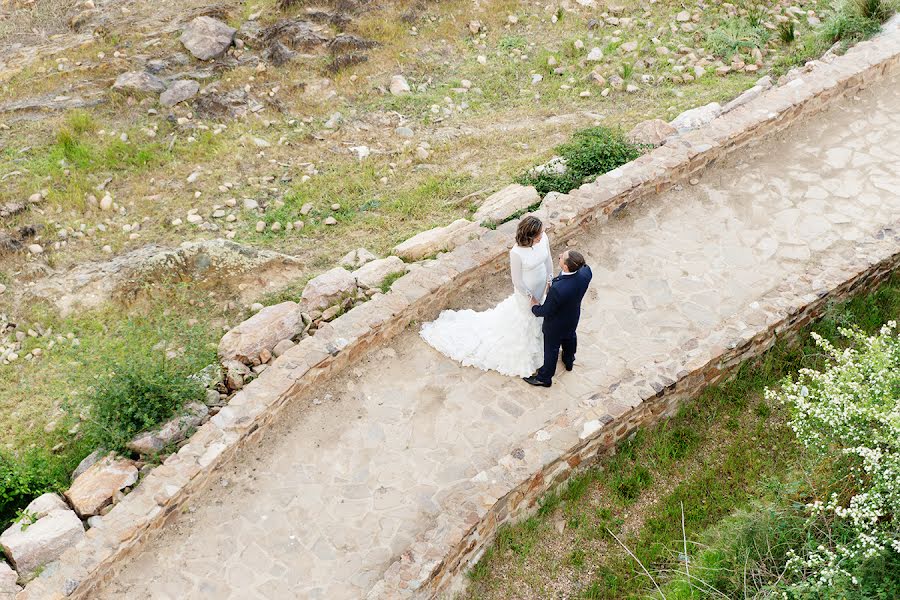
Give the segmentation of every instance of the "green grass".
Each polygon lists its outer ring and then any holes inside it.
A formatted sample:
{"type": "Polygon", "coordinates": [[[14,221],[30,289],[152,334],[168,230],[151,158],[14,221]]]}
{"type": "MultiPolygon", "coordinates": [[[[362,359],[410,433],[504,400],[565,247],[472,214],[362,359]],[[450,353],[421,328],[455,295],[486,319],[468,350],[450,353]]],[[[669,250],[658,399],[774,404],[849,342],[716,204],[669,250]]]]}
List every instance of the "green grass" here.
{"type": "Polygon", "coordinates": [[[110,448],[121,447],[133,433],[168,417],[183,401],[198,397],[199,392],[183,379],[217,360],[215,350],[221,331],[215,327],[216,312],[184,290],[177,290],[171,295],[134,308],[130,314],[116,308],[80,313],[68,319],[58,319],[41,307],[33,308],[29,323],[38,323],[54,332],[50,337],[26,338],[22,356],[39,346],[45,351],[40,358],[0,367],[0,472],[9,473],[0,478],[0,519],[5,518],[43,491],[64,489],[69,484],[69,472],[100,443],[110,448]],[[77,344],[66,338],[71,333],[81,344],[77,344]],[[56,344],[49,349],[50,339],[56,344]]]}
{"type": "Polygon", "coordinates": [[[9,147],[0,157],[0,171],[20,170],[28,175],[12,179],[13,188],[7,192],[27,195],[38,189],[47,188],[48,201],[64,209],[84,210],[87,194],[99,195],[94,188],[108,176],[138,174],[184,161],[208,160],[215,156],[218,144],[210,131],[195,134],[196,141],[190,143],[177,137],[173,143],[169,135],[175,135],[174,128],[163,121],[155,137],[148,137],[136,126],[127,126],[115,136],[99,135],[100,127],[92,115],[84,111],[75,111],[66,115],[51,144],[29,148],[25,153],[15,152],[9,147]],[[128,135],[127,142],[119,138],[121,132],[128,135]]]}
{"type": "MultiPolygon", "coordinates": [[[[300,235],[315,238],[378,236],[383,242],[372,251],[382,252],[414,233],[465,215],[470,207],[460,200],[472,187],[472,179],[464,175],[446,175],[424,174],[382,184],[380,179],[388,170],[387,165],[379,165],[374,161],[359,165],[355,163],[344,164],[321,173],[313,181],[298,184],[285,197],[283,207],[267,210],[262,218],[266,223],[304,221],[304,227],[300,235]],[[330,226],[323,224],[326,217],[334,217],[338,225],[330,226]],[[300,213],[306,203],[314,208],[306,216],[300,213]],[[335,211],[330,208],[334,204],[340,204],[340,209],[335,211]]],[[[284,234],[274,234],[268,229],[263,234],[254,234],[254,239],[267,240],[284,234]]],[[[253,224],[252,219],[247,219],[248,227],[253,224]]]]}
{"type": "Polygon", "coordinates": [[[386,293],[390,291],[391,287],[395,281],[404,275],[401,271],[396,273],[391,273],[384,279],[379,287],[382,292],[386,293]]]}
{"type": "MultiPolygon", "coordinates": [[[[653,584],[610,535],[614,532],[665,586],[667,598],[699,598],[703,595],[684,595],[685,582],[677,579],[684,567],[677,554],[683,550],[682,510],[693,568],[706,567],[708,575],[731,559],[728,572],[720,571],[722,578],[734,578],[736,557],[744,557],[732,546],[718,551],[723,536],[731,540],[739,529],[746,540],[737,546],[738,551],[767,538],[784,552],[797,532],[788,518],[776,522],[755,510],[760,504],[794,496],[798,489],[791,474],[802,473],[808,459],[786,425],[786,408],[767,403],[761,391],[801,368],[822,366],[824,358],[810,341],[809,330],[837,340],[839,328],[853,323],[867,331],[875,331],[884,321],[900,316],[900,276],[896,276],[874,292],[830,308],[827,315],[806,331],[799,346],[781,343],[755,361],[743,365],[732,381],[709,389],[680,408],[676,416],[649,429],[639,430],[633,438],[620,445],[616,453],[571,479],[563,490],[545,495],[536,514],[522,524],[499,529],[497,540],[472,571],[468,598],[483,600],[521,596],[554,598],[560,589],[573,589],[571,597],[590,599],[648,598],[655,595],[653,584]],[[533,573],[554,573],[565,580],[564,588],[548,588],[546,580],[533,573]],[[641,514],[636,526],[622,530],[634,510],[641,514]],[[560,535],[553,523],[562,517],[568,525],[560,535]]],[[[872,564],[872,579],[894,564],[872,564]]]]}

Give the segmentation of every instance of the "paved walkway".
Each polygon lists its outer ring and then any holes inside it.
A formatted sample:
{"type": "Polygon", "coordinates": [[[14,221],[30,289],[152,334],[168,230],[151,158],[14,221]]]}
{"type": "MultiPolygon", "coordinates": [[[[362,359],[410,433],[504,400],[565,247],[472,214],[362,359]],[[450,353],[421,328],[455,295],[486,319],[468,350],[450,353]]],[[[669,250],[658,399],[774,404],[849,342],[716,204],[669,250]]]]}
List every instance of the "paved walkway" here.
{"type": "MultiPolygon", "coordinates": [[[[594,283],[587,297],[575,372],[561,374],[551,390],[533,389],[520,381],[459,366],[434,352],[411,330],[311,396],[298,398],[258,447],[248,450],[160,536],[141,551],[97,598],[352,599],[363,597],[392,561],[438,514],[451,486],[477,475],[559,412],[575,405],[602,384],[608,385],[647,364],[668,362],[670,350],[713,328],[787,278],[799,276],[900,219],[900,79],[894,78],[777,139],[747,150],[708,173],[699,184],[644,201],[627,214],[583,236],[578,242],[594,269],[594,283]]],[[[474,297],[460,299],[459,306],[487,307],[510,292],[507,278],[495,277],[474,297]]]]}

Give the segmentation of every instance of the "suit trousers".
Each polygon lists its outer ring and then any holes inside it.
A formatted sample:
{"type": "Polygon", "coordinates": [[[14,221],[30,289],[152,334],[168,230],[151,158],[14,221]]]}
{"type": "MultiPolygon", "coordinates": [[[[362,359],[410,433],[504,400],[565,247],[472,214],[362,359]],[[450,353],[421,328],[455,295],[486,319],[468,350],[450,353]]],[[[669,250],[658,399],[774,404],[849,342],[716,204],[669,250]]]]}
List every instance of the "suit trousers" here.
{"type": "Polygon", "coordinates": [[[570,367],[574,364],[574,360],[577,347],[577,336],[574,331],[570,336],[565,337],[551,336],[544,335],[544,361],[543,366],[538,369],[537,376],[538,379],[545,382],[550,382],[555,374],[559,357],[560,349],[562,350],[562,359],[565,366],[570,367]]]}

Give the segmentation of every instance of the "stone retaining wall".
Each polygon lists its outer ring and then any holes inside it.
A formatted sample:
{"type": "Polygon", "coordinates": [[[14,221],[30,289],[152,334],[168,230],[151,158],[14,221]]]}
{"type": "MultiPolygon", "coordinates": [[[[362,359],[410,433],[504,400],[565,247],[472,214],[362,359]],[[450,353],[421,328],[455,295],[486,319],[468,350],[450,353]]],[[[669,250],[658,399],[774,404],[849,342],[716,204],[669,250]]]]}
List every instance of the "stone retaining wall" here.
{"type": "MultiPolygon", "coordinates": [[[[396,281],[390,292],[346,313],[278,358],[261,377],[241,391],[176,453],[155,469],[78,543],[20,592],[16,599],[88,598],[95,586],[113,576],[120,561],[174,517],[188,498],[208,484],[216,469],[227,463],[246,443],[254,441],[288,401],[403,331],[413,321],[433,318],[450,298],[504,267],[516,224],[512,221],[428,262],[396,281]]],[[[836,266],[818,281],[793,281],[771,299],[771,307],[747,314],[748,323],[761,323],[761,327],[720,331],[695,349],[685,350],[685,371],[597,391],[605,395],[603,411],[588,406],[582,415],[564,415],[548,426],[555,431],[548,446],[541,431],[528,440],[523,459],[507,456],[494,470],[460,488],[456,512],[438,517],[436,527],[420,538],[372,591],[369,598],[431,597],[457,586],[464,571],[476,561],[500,524],[526,515],[540,494],[564,480],[574,469],[643,423],[670,413],[681,399],[722,378],[743,359],[769,347],[775,334],[795,331],[819,312],[829,289],[832,297],[845,297],[854,286],[869,285],[896,266],[897,256],[875,256],[897,246],[889,234],[855,265],[836,266]],[[802,294],[807,289],[821,290],[822,296],[802,294]]],[[[767,92],[700,129],[670,139],[664,146],[565,195],[549,194],[538,212],[557,241],[565,241],[639,198],[665,190],[749,142],[782,129],[825,108],[832,99],[853,93],[895,69],[900,59],[900,32],[894,31],[869,42],[863,42],[835,61],[767,92]]]]}

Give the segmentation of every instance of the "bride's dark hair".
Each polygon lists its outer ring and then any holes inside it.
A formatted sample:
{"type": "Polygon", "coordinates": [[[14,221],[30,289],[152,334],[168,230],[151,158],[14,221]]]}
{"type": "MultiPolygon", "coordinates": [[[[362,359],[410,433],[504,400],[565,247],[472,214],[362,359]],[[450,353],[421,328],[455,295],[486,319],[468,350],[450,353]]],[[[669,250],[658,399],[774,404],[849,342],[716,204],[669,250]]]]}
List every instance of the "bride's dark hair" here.
{"type": "Polygon", "coordinates": [[[516,235],[516,244],[521,247],[531,247],[540,233],[543,227],[541,220],[534,216],[529,215],[523,218],[518,225],[516,235]]]}

